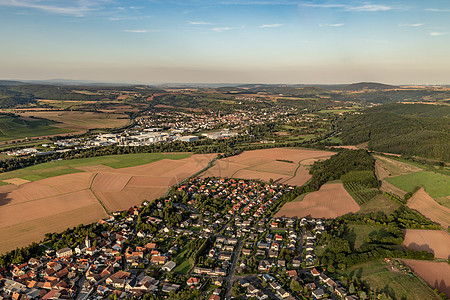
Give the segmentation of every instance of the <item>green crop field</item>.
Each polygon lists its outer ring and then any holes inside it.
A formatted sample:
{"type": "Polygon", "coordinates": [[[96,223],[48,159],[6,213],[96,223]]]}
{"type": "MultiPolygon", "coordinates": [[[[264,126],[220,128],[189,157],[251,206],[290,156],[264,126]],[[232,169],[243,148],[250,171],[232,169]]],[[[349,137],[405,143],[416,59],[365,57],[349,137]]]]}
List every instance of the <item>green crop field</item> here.
{"type": "Polygon", "coordinates": [[[423,186],[428,194],[433,198],[446,197],[450,195],[450,177],[441,174],[437,174],[429,171],[421,171],[413,173],[389,178],[386,178],[386,181],[405,191],[409,192],[413,191],[415,187],[419,186],[423,186]]]}
{"type": "Polygon", "coordinates": [[[116,169],[120,168],[136,166],[151,163],[163,159],[170,159],[177,160],[189,157],[191,153],[171,153],[167,154],[163,153],[141,153],[139,154],[134,154],[116,155],[85,158],[70,160],[61,160],[49,162],[0,174],[0,180],[15,178],[20,178],[32,181],[70,173],[83,172],[75,168],[96,165],[104,165],[116,169]]]}
{"type": "Polygon", "coordinates": [[[359,278],[362,282],[366,284],[373,290],[385,292],[395,299],[416,300],[420,300],[424,299],[431,300],[437,300],[441,299],[428,285],[415,275],[411,275],[402,271],[390,270],[388,265],[382,261],[378,261],[352,267],[345,271],[345,275],[359,278]]]}
{"type": "Polygon", "coordinates": [[[65,129],[52,126],[58,123],[52,121],[43,119],[21,118],[16,116],[4,115],[0,115],[0,141],[8,140],[21,139],[28,137],[32,137],[49,135],[53,135],[71,132],[72,131],[65,129]]]}

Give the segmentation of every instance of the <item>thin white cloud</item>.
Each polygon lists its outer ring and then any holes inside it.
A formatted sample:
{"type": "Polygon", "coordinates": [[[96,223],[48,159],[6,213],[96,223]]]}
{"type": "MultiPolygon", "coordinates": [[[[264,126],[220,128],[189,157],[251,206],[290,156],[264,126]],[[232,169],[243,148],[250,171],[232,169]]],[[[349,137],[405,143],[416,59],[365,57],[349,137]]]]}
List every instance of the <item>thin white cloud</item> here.
{"type": "Polygon", "coordinates": [[[343,4],[324,4],[306,3],[300,3],[299,6],[307,7],[318,8],[346,8],[347,6],[343,4]]]}
{"type": "Polygon", "coordinates": [[[307,2],[299,3],[298,6],[303,7],[319,8],[340,9],[345,11],[362,12],[375,12],[395,10],[406,10],[411,8],[404,5],[402,6],[398,5],[394,6],[390,6],[385,4],[375,4],[368,2],[364,2],[364,4],[356,5],[358,4],[348,4],[328,3],[324,3],[320,4],[311,1],[307,2]]]}
{"type": "Polygon", "coordinates": [[[432,8],[429,8],[425,9],[425,11],[436,12],[450,12],[450,9],[446,9],[432,8]]]}
{"type": "Polygon", "coordinates": [[[261,28],[277,28],[282,26],[285,24],[276,23],[274,24],[264,24],[259,27],[261,28]]]}
{"type": "Polygon", "coordinates": [[[95,10],[98,5],[97,1],[77,1],[77,5],[68,6],[64,6],[49,4],[45,4],[42,0],[0,0],[0,6],[4,6],[26,8],[35,9],[43,11],[52,14],[70,15],[79,17],[83,17],[85,13],[95,10]]]}
{"type": "Polygon", "coordinates": [[[433,36],[439,36],[446,35],[449,33],[447,32],[431,32],[430,35],[433,36]]]}
{"type": "Polygon", "coordinates": [[[223,32],[232,30],[235,28],[229,27],[215,27],[211,29],[212,31],[219,32],[223,32]]]}
{"type": "Polygon", "coordinates": [[[344,23],[337,23],[333,24],[319,24],[320,27],[341,27],[345,25],[344,23]]]}
{"type": "Polygon", "coordinates": [[[366,4],[364,5],[347,7],[346,10],[351,11],[367,12],[371,12],[388,11],[393,9],[393,7],[385,5],[375,4],[366,4]]]}
{"type": "Polygon", "coordinates": [[[123,30],[123,32],[132,33],[145,33],[149,32],[148,30],[138,29],[136,30],[123,30]]]}
{"type": "Polygon", "coordinates": [[[187,22],[191,25],[209,25],[210,23],[202,21],[189,21],[187,22]]]}
{"type": "Polygon", "coordinates": [[[400,27],[420,27],[426,24],[424,23],[413,23],[411,24],[399,24],[400,27]]]}

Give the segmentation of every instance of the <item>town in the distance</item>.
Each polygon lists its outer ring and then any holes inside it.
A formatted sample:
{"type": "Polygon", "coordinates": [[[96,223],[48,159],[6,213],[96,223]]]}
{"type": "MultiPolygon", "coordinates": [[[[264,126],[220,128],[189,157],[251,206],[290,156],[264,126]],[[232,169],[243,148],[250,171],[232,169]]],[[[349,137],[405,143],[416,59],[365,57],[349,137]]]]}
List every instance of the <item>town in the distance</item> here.
{"type": "Polygon", "coordinates": [[[0,299],[208,299],[326,299],[367,300],[372,299],[447,300],[450,296],[450,86],[396,86],[369,82],[335,85],[140,85],[4,81],[0,84],[0,299]]]}

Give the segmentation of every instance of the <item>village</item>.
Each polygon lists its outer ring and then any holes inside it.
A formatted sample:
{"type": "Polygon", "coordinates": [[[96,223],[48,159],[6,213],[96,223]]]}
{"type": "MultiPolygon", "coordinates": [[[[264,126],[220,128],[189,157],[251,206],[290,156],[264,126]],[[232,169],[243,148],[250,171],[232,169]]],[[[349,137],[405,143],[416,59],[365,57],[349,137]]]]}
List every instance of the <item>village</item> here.
{"type": "Polygon", "coordinates": [[[133,207],[126,211],[113,213],[110,217],[92,225],[85,236],[85,227],[79,226],[60,235],[52,235],[39,246],[46,250],[41,256],[31,258],[28,262],[0,269],[0,299],[100,299],[110,296],[118,298],[131,297],[138,299],[160,299],[168,297],[181,297],[182,293],[198,293],[200,299],[230,299],[234,297],[257,299],[303,299],[311,297],[318,299],[359,299],[355,296],[347,296],[347,290],[333,279],[325,275],[315,259],[316,237],[326,230],[326,222],[320,219],[273,218],[274,209],[284,194],[294,188],[286,185],[262,183],[257,181],[216,178],[194,178],[177,187],[173,187],[167,195],[151,203],[146,201],[139,207],[133,207]],[[151,295],[155,298],[144,298],[151,295]]]}
{"type": "MultiPolygon", "coordinates": [[[[276,122],[301,126],[305,129],[312,124],[326,123],[328,119],[306,113],[298,114],[297,109],[282,107],[270,110],[263,108],[259,110],[250,110],[240,109],[226,113],[207,111],[201,113],[172,110],[159,109],[154,108],[142,116],[136,118],[133,126],[108,132],[94,133],[86,135],[69,137],[56,137],[52,143],[47,142],[33,147],[17,148],[12,144],[10,148],[1,153],[10,156],[43,156],[75,150],[112,146],[129,147],[147,146],[160,143],[180,142],[193,142],[203,139],[219,140],[232,138],[241,135],[250,135],[249,127],[264,124],[268,122],[276,122]]],[[[302,130],[308,133],[307,129],[302,130]]]]}

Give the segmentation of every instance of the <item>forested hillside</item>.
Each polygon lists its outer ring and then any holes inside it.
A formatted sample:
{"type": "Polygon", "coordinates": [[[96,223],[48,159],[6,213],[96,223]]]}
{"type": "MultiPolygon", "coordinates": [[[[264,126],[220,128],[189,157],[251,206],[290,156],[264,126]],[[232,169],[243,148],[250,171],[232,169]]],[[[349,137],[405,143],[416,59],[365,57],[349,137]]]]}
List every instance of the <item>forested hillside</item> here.
{"type": "Polygon", "coordinates": [[[341,138],[345,144],[357,144],[365,142],[369,142],[369,149],[377,151],[396,153],[407,155],[413,155],[446,161],[450,161],[450,106],[419,104],[390,104],[367,109],[362,114],[344,117],[339,121],[338,126],[342,129],[341,138]]]}

